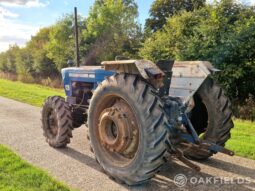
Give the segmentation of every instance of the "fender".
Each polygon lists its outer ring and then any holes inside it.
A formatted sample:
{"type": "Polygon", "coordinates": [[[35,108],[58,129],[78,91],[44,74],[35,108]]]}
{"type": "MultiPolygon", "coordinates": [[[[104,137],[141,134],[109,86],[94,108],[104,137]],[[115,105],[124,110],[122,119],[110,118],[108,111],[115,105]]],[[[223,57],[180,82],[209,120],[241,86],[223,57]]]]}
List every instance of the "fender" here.
{"type": "Polygon", "coordinates": [[[194,95],[199,88],[203,83],[207,77],[216,72],[221,71],[213,67],[211,63],[206,61],[175,61],[173,66],[172,71],[171,85],[169,91],[169,96],[173,97],[177,97],[181,98],[184,104],[188,102],[194,95]]]}
{"type": "Polygon", "coordinates": [[[158,89],[163,86],[164,86],[163,79],[164,81],[165,74],[156,64],[151,61],[147,60],[121,60],[119,61],[106,61],[102,62],[102,66],[103,65],[105,70],[114,71],[118,73],[125,73],[139,75],[151,84],[157,89],[158,89]]]}

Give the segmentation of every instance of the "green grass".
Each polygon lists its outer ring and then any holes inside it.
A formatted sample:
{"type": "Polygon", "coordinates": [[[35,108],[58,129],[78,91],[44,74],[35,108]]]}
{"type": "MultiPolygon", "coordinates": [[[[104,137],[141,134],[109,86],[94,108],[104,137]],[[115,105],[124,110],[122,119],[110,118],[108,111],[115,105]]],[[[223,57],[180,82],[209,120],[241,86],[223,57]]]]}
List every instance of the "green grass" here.
{"type": "Polygon", "coordinates": [[[64,91],[62,90],[49,88],[47,87],[34,84],[27,84],[19,82],[15,82],[7,80],[0,79],[0,96],[6,97],[9,98],[26,103],[36,106],[41,106],[43,102],[48,96],[57,95],[64,96],[64,91]]]}
{"type": "Polygon", "coordinates": [[[248,158],[253,159],[255,160],[255,123],[249,122],[250,121],[235,120],[235,127],[232,129],[231,134],[231,139],[227,142],[226,147],[229,149],[233,150],[236,154],[236,155],[248,158]]]}
{"type": "Polygon", "coordinates": [[[0,145],[0,190],[5,191],[48,191],[66,191],[71,190],[63,184],[58,182],[51,177],[45,172],[38,168],[31,165],[24,161],[17,155],[11,151],[11,150],[4,146],[0,145]]]}
{"type": "MultiPolygon", "coordinates": [[[[69,190],[69,188],[51,178],[47,173],[31,165],[24,161],[18,156],[10,150],[4,146],[0,145],[0,190],[8,191],[11,190],[18,191],[23,190],[30,191],[28,190],[39,191],[51,191],[60,190],[62,191],[69,190]]],[[[41,106],[45,98],[52,95],[57,95],[64,96],[63,90],[54,89],[34,84],[27,84],[19,82],[16,82],[5,80],[0,79],[0,96],[9,98],[26,103],[36,106],[41,106]]]]}

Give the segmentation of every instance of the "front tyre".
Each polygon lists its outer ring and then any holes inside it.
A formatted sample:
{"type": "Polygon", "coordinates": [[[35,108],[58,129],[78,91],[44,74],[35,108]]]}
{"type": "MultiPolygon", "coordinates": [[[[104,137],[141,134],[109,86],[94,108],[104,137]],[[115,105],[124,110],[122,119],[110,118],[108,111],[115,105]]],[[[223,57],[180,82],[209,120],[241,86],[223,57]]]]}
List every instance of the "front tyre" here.
{"type": "Polygon", "coordinates": [[[107,79],[96,89],[90,103],[88,120],[89,132],[89,136],[92,149],[94,152],[97,160],[107,174],[117,181],[131,185],[140,184],[152,178],[157,173],[164,162],[164,155],[167,149],[165,144],[168,134],[166,127],[167,120],[160,106],[161,104],[159,98],[152,93],[152,88],[145,82],[141,80],[138,76],[132,75],[118,74],[107,79]]]}
{"type": "Polygon", "coordinates": [[[71,113],[68,105],[65,101],[64,98],[57,96],[53,96],[55,97],[49,97],[45,102],[42,109],[42,128],[47,141],[50,146],[57,148],[66,147],[66,145],[70,143],[70,140],[72,136],[72,122],[71,113]]]}

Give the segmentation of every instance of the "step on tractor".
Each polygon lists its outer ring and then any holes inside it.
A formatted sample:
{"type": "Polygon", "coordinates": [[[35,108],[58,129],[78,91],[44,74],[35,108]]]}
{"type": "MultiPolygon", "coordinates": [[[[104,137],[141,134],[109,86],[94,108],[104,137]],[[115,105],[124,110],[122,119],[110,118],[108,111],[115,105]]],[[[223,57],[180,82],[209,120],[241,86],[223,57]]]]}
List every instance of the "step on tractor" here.
{"type": "Polygon", "coordinates": [[[230,131],[233,126],[230,102],[224,91],[215,81],[212,77],[212,73],[219,72],[209,62],[201,61],[161,61],[154,63],[148,60],[119,60],[102,62],[102,66],[79,66],[78,33],[76,33],[77,61],[77,66],[62,69],[63,82],[66,98],[55,96],[47,98],[42,109],[42,128],[48,144],[55,148],[66,147],[72,137],[72,131],[84,125],[88,128],[87,138],[97,161],[106,174],[118,182],[130,185],[136,185],[148,181],[159,171],[163,164],[174,157],[178,159],[194,170],[199,171],[200,167],[193,163],[190,159],[201,160],[206,159],[219,152],[232,156],[234,153],[223,146],[230,137],[230,131]]]}

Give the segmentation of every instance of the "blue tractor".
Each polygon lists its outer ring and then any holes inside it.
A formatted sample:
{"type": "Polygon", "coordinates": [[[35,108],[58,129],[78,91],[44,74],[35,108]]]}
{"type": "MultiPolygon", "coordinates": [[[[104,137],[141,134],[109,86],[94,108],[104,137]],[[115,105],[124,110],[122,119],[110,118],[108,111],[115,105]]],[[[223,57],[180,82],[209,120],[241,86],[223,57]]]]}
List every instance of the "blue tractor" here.
{"type": "Polygon", "coordinates": [[[108,175],[117,181],[131,185],[140,184],[151,179],[165,162],[169,154],[175,157],[190,167],[198,171],[201,169],[188,159],[206,159],[219,152],[234,156],[232,151],[225,149],[224,145],[230,137],[230,131],[233,126],[231,115],[230,102],[223,90],[212,78],[211,74],[217,71],[209,62],[197,61],[182,62],[160,61],[156,64],[147,60],[116,60],[103,62],[101,66],[83,66],[71,67],[62,69],[62,74],[66,98],[56,96],[50,97],[46,100],[42,109],[42,128],[48,144],[55,148],[65,147],[70,142],[73,130],[85,124],[88,129],[88,137],[92,151],[95,155],[97,161],[108,175]]]}

